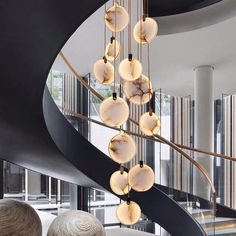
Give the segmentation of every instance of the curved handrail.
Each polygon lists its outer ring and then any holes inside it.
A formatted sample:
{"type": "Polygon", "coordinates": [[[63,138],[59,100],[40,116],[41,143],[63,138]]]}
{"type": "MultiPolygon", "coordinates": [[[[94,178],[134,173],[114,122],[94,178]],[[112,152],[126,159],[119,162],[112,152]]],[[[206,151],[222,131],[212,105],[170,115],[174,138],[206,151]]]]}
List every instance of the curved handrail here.
{"type": "MultiPolygon", "coordinates": [[[[73,111],[67,108],[61,108],[62,111],[69,113],[75,117],[92,122],[105,127],[118,131],[123,131],[128,134],[143,138],[154,141],[155,143],[157,140],[157,139],[133,132],[119,128],[115,127],[112,127],[101,122],[88,117],[81,114],[73,111]]],[[[216,193],[215,188],[209,176],[204,167],[203,168],[200,164],[187,154],[176,146],[176,145],[162,137],[162,136],[158,135],[158,137],[160,136],[160,139],[168,145],[177,151],[187,159],[195,166],[199,169],[201,173],[205,176],[211,187],[213,195],[214,194],[216,193]]]]}
{"type": "MultiPolygon", "coordinates": [[[[164,143],[154,136],[148,136],[140,134],[119,128],[115,127],[112,127],[102,122],[93,119],[83,115],[77,112],[75,112],[67,108],[59,107],[62,111],[72,114],[75,117],[92,122],[105,127],[118,131],[123,131],[128,134],[146,139],[151,141],[160,143],[164,144],[164,143]]],[[[218,155],[217,157],[223,156],[221,158],[236,162],[236,158],[226,156],[226,158],[225,157],[223,154],[216,154],[218,155]]],[[[207,154],[206,152],[199,149],[194,148],[190,147],[186,147],[189,149],[187,150],[195,151],[200,153],[207,154]]],[[[180,148],[186,149],[183,147],[185,147],[184,145],[173,143],[180,148]]],[[[208,152],[212,154],[208,154],[210,155],[214,155],[216,153],[212,152],[208,152]]]]}
{"type": "MultiPolygon", "coordinates": [[[[104,100],[104,97],[100,94],[92,87],[85,81],[83,79],[77,72],[65,56],[62,51],[59,54],[63,60],[64,62],[72,72],[78,80],[79,82],[83,84],[83,86],[87,88],[89,90],[102,101],[104,100]]],[[[187,150],[196,152],[208,155],[215,157],[217,157],[232,161],[236,162],[236,157],[232,157],[217,153],[191,147],[184,145],[179,144],[172,142],[173,144],[182,149],[186,149],[187,150]]],[[[156,136],[157,139],[158,137],[158,142],[164,143],[166,143],[159,138],[162,136],[156,136]]],[[[130,118],[129,119],[130,121],[137,125],[139,124],[134,120],[130,118]]]]}
{"type": "MultiPolygon", "coordinates": [[[[206,169],[197,162],[185,152],[179,148],[176,144],[166,139],[160,135],[159,136],[158,134],[154,136],[156,137],[164,143],[171,147],[186,158],[187,159],[195,166],[199,169],[199,170],[205,177],[210,185],[214,200],[214,207],[216,204],[216,192],[215,187],[206,169]]],[[[60,55],[66,64],[71,70],[78,80],[89,90],[100,99],[104,101],[104,97],[101,95],[88,84],[83,79],[76,71],[62,52],[61,50],[60,55]]],[[[139,124],[134,120],[131,118],[129,118],[130,121],[137,125],[139,124]]]]}

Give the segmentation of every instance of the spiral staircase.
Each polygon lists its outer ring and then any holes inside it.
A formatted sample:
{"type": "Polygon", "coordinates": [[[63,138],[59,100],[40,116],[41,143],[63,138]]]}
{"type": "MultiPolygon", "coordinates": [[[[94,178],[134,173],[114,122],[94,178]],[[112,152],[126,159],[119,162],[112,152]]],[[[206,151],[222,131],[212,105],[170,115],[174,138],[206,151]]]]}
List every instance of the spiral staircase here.
{"type": "MultiPolygon", "coordinates": [[[[75,0],[67,1],[49,0],[34,1],[24,0],[20,1],[8,0],[0,3],[1,44],[0,49],[1,60],[0,99],[0,158],[32,170],[60,179],[83,186],[87,186],[110,191],[109,181],[110,175],[120,167],[100,151],[75,130],[57,107],[45,85],[48,73],[61,48],[72,34],[83,22],[88,17],[106,1],[104,0],[91,0],[81,1],[75,0]]],[[[174,190],[175,195],[169,196],[169,188],[156,184],[150,191],[141,194],[132,192],[132,199],[139,203],[145,215],[168,231],[173,236],[189,235],[194,236],[217,235],[236,235],[235,223],[236,211],[217,204],[217,215],[222,218],[216,218],[215,224],[217,229],[212,228],[212,219],[209,214],[209,202],[201,198],[201,206],[207,206],[204,211],[197,209],[197,207],[181,198],[183,194],[194,201],[194,196],[174,190]],[[204,220],[204,227],[198,219],[200,213],[204,212],[205,219],[209,219],[209,229],[207,234],[203,228],[207,226],[204,220]],[[227,232],[221,229],[228,227],[227,232]]]]}

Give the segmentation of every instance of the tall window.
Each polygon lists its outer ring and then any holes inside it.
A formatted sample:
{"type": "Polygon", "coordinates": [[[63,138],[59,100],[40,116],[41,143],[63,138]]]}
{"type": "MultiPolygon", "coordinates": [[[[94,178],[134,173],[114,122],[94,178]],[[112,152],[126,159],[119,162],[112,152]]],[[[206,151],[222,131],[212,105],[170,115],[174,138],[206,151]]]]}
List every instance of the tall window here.
{"type": "Polygon", "coordinates": [[[58,214],[60,208],[70,209],[70,193],[69,189],[72,184],[38,173],[4,161],[4,174],[3,178],[4,186],[4,198],[9,198],[24,201],[30,204],[36,209],[46,211],[54,214],[58,214]]]}

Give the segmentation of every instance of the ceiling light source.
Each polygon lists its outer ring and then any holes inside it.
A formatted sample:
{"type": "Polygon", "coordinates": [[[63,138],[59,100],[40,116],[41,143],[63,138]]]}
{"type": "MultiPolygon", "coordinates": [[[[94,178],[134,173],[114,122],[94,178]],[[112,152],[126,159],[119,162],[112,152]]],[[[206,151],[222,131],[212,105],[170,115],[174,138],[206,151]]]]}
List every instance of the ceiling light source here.
{"type": "Polygon", "coordinates": [[[128,162],[133,158],[136,152],[136,145],[132,137],[125,133],[121,133],[113,137],[110,142],[108,147],[109,153],[112,159],[118,163],[121,164],[128,162]]]}
{"type": "Polygon", "coordinates": [[[108,9],[105,14],[105,23],[108,28],[112,31],[115,32],[119,32],[125,29],[129,23],[129,15],[125,8],[116,4],[115,5],[108,9]]]}
{"type": "Polygon", "coordinates": [[[110,179],[110,186],[113,192],[117,194],[118,195],[124,195],[128,194],[129,190],[128,179],[128,173],[123,170],[120,170],[113,173],[110,179]]]}
{"type": "MultiPolygon", "coordinates": [[[[121,165],[120,170],[113,173],[110,178],[110,186],[113,192],[118,195],[127,195],[127,201],[120,204],[117,210],[117,217],[122,224],[129,225],[135,224],[141,218],[141,210],[138,204],[130,200],[130,189],[140,192],[147,191],[153,186],[155,177],[152,169],[143,163],[143,157],[144,153],[143,148],[144,143],[139,130],[138,131],[137,140],[139,152],[137,156],[140,162],[139,164],[134,160],[129,164],[136,165],[129,171],[124,171],[123,164],[127,164],[132,160],[136,153],[136,144],[132,137],[123,131],[123,127],[129,116],[129,105],[123,97],[124,93],[129,101],[140,107],[132,106],[133,115],[132,119],[140,119],[138,128],[145,134],[151,136],[157,133],[160,128],[160,119],[152,111],[151,99],[154,93],[151,81],[150,58],[149,42],[157,35],[158,29],[156,21],[148,17],[148,0],[138,0],[137,5],[137,23],[133,30],[133,35],[137,43],[137,53],[135,58],[132,53],[132,22],[131,20],[132,0],[128,0],[128,13],[123,6],[118,5],[116,1],[113,1],[113,6],[107,10],[105,3],[104,46],[104,58],[95,63],[94,68],[94,73],[96,80],[103,84],[114,84],[110,87],[113,91],[113,96],[107,98],[100,103],[99,113],[101,120],[107,125],[118,128],[121,132],[114,136],[111,140],[108,147],[109,155],[113,160],[121,165]],[[146,43],[147,53],[147,58],[146,63],[147,77],[143,73],[143,67],[141,63],[143,60],[142,45],[146,43]],[[112,31],[112,37],[107,45],[107,27],[112,31]],[[125,43],[123,29],[128,28],[127,33],[128,38],[126,46],[125,43]],[[144,110],[149,110],[149,112],[145,113],[140,117],[140,112],[144,110]],[[120,81],[117,83],[117,68],[120,76],[120,81]],[[120,97],[117,96],[118,84],[120,97]],[[125,52],[128,57],[124,59],[125,52]],[[120,32],[118,39],[117,32],[120,32]],[[147,107],[145,103],[149,103],[147,107]],[[119,59],[119,66],[117,62],[119,59]]],[[[129,122],[127,127],[129,128],[129,122]]]]}
{"type": "Polygon", "coordinates": [[[141,116],[139,124],[140,126],[141,131],[146,135],[148,136],[152,136],[156,134],[157,134],[160,129],[160,119],[157,115],[152,112],[146,112],[141,116]]]}
{"type": "Polygon", "coordinates": [[[104,58],[99,60],[94,64],[93,71],[94,76],[97,81],[102,84],[109,84],[113,83],[114,79],[114,73],[115,73],[113,65],[104,58]]]}
{"type": "Polygon", "coordinates": [[[142,163],[142,161],[137,165],[132,168],[129,172],[129,185],[132,186],[130,187],[136,191],[141,192],[143,192],[149,190],[153,185],[155,180],[155,176],[153,171],[149,166],[142,163]]]}
{"type": "Polygon", "coordinates": [[[158,33],[158,26],[156,21],[151,18],[147,17],[143,17],[143,19],[136,23],[135,28],[134,26],[133,34],[134,38],[138,43],[143,44],[150,43],[158,33]]]}
{"type": "Polygon", "coordinates": [[[100,104],[100,107],[99,112],[101,120],[106,124],[113,127],[119,127],[124,124],[127,120],[129,116],[129,108],[125,100],[119,97],[115,97],[115,99],[114,96],[106,99],[100,104]]]}
{"type": "Polygon", "coordinates": [[[145,75],[141,75],[137,80],[131,81],[125,81],[124,86],[124,91],[126,95],[126,96],[130,102],[140,105],[149,102],[152,97],[153,93],[153,88],[151,83],[149,79],[145,75]]]}
{"type": "Polygon", "coordinates": [[[129,201],[129,200],[126,202],[124,202],[118,206],[117,211],[117,216],[121,223],[125,225],[132,225],[136,223],[137,223],[141,216],[141,210],[138,204],[133,201],[129,201]]]}

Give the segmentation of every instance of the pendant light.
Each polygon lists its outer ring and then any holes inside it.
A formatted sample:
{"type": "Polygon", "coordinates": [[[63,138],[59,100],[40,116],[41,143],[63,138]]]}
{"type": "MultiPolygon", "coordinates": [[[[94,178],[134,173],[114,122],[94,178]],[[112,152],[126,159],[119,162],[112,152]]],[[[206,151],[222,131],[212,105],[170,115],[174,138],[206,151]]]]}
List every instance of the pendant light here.
{"type": "Polygon", "coordinates": [[[151,81],[150,83],[149,78],[144,75],[141,75],[137,80],[133,81],[125,81],[124,86],[124,90],[125,94],[129,101],[135,104],[140,105],[144,104],[150,101],[151,98],[153,94],[153,89],[152,84],[150,85],[151,81]]]}
{"type": "Polygon", "coordinates": [[[112,31],[115,32],[119,32],[125,29],[129,23],[129,15],[125,8],[115,3],[115,5],[108,9],[105,14],[105,22],[106,26],[112,31]]]}
{"type": "MultiPolygon", "coordinates": [[[[150,136],[157,134],[160,129],[160,119],[152,110],[151,100],[149,100],[149,112],[144,113],[140,118],[139,125],[141,130],[145,135],[150,136]]],[[[150,71],[150,51],[149,42],[147,45],[147,54],[148,58],[147,59],[148,75],[149,79],[151,78],[150,71]]],[[[151,88],[151,82],[149,85],[149,88],[151,88]]]]}
{"type": "Polygon", "coordinates": [[[113,127],[119,127],[124,124],[127,120],[129,116],[129,108],[127,102],[123,99],[114,95],[104,100],[100,105],[99,112],[101,120],[106,124],[113,127]]]}
{"type": "Polygon", "coordinates": [[[136,202],[127,200],[129,201],[127,201],[122,203],[118,206],[117,211],[117,217],[122,224],[127,225],[132,225],[136,223],[137,223],[141,216],[141,210],[139,206],[136,202]]]}
{"type": "MultiPolygon", "coordinates": [[[[142,72],[142,65],[139,61],[139,60],[133,57],[132,52],[132,44],[131,25],[131,21],[130,19],[128,26],[128,49],[127,47],[128,53],[128,57],[120,62],[119,69],[119,73],[122,79],[123,78],[125,80],[132,81],[137,79],[141,76],[142,72]]],[[[128,11],[131,19],[131,11],[132,7],[131,4],[131,0],[128,0],[128,11]]]]}
{"type": "Polygon", "coordinates": [[[154,19],[147,17],[143,17],[143,19],[138,22],[137,23],[134,28],[133,33],[134,38],[138,43],[143,44],[150,43],[157,35],[158,31],[158,27],[157,23],[154,19]]]}
{"type": "Polygon", "coordinates": [[[132,137],[125,133],[121,133],[113,137],[110,142],[108,147],[109,153],[112,159],[116,162],[120,164],[126,163],[127,162],[131,160],[134,156],[136,152],[136,145],[132,137]]]}
{"type": "Polygon", "coordinates": [[[157,115],[152,112],[145,112],[141,117],[139,123],[140,128],[143,133],[148,136],[152,136],[156,134],[157,134],[160,129],[160,119],[157,115]]]}
{"type": "Polygon", "coordinates": [[[134,166],[129,172],[129,185],[132,186],[130,187],[136,191],[141,192],[143,192],[149,190],[153,185],[155,180],[155,176],[153,170],[147,165],[143,164],[142,160],[141,162],[140,160],[140,164],[134,166]]]}
{"type": "Polygon", "coordinates": [[[132,54],[129,54],[129,58],[124,59],[120,64],[119,67],[119,73],[121,77],[125,80],[129,81],[133,81],[137,79],[141,76],[142,72],[142,66],[140,62],[135,58],[133,58],[132,54]]]}
{"type": "Polygon", "coordinates": [[[128,194],[129,190],[128,181],[128,173],[126,172],[122,169],[122,170],[117,171],[113,173],[110,179],[110,186],[113,192],[117,194],[118,195],[124,195],[128,194]]]}
{"type": "MultiPolygon", "coordinates": [[[[122,97],[123,91],[131,104],[143,105],[149,102],[149,112],[145,113],[140,117],[139,124],[140,130],[145,134],[150,136],[156,134],[160,128],[160,119],[152,112],[151,105],[151,100],[153,93],[153,87],[151,82],[150,69],[150,59],[149,42],[157,35],[158,29],[156,21],[148,17],[147,4],[147,0],[140,0],[140,4],[144,3],[146,9],[142,14],[142,7],[137,4],[137,23],[132,31],[131,28],[131,8],[131,0],[128,0],[128,13],[124,7],[119,5],[113,0],[113,6],[107,10],[105,4],[104,45],[104,59],[97,62],[94,66],[94,71],[95,79],[104,84],[113,83],[113,95],[107,98],[100,103],[99,113],[101,120],[107,125],[114,127],[120,128],[120,134],[114,136],[111,140],[108,147],[109,155],[113,160],[121,165],[130,161],[136,155],[136,145],[132,137],[123,131],[123,126],[129,117],[129,107],[126,101],[122,97]],[[143,61],[142,52],[142,45],[147,43],[148,55],[147,65],[148,71],[147,77],[143,73],[143,68],[141,62],[143,61]],[[124,59],[124,33],[122,32],[128,25],[128,31],[127,58],[124,59]],[[138,48],[137,59],[132,55],[132,32],[134,37],[137,42],[138,48]],[[116,79],[117,61],[120,54],[118,71],[121,79],[119,88],[120,96],[117,96],[117,83],[116,79]],[[107,37],[106,32],[107,27],[112,31],[112,36],[109,43],[106,42],[107,37]],[[119,44],[117,37],[117,32],[121,32],[119,39],[121,40],[119,44]],[[109,61],[113,62],[113,66],[109,61]]],[[[136,202],[130,200],[130,189],[140,192],[147,191],[153,186],[155,178],[153,170],[147,165],[143,163],[143,143],[141,137],[141,152],[140,163],[131,168],[129,171],[125,171],[122,165],[120,170],[113,173],[110,178],[110,186],[113,192],[118,195],[128,195],[127,200],[117,207],[117,217],[122,224],[131,225],[137,223],[141,216],[141,210],[139,206],[136,202]]],[[[143,110],[144,107],[138,107],[143,110]]],[[[138,145],[140,144],[138,138],[138,145]]]]}
{"type": "Polygon", "coordinates": [[[116,39],[115,41],[115,37],[111,37],[110,41],[107,45],[105,49],[105,56],[107,60],[112,61],[113,61],[118,57],[120,48],[119,43],[116,39]]]}
{"type": "Polygon", "coordinates": [[[113,65],[109,62],[108,62],[106,58],[104,56],[104,59],[99,60],[94,64],[93,71],[94,77],[99,83],[104,84],[104,85],[113,83],[114,79],[114,73],[115,73],[113,65]]]}

